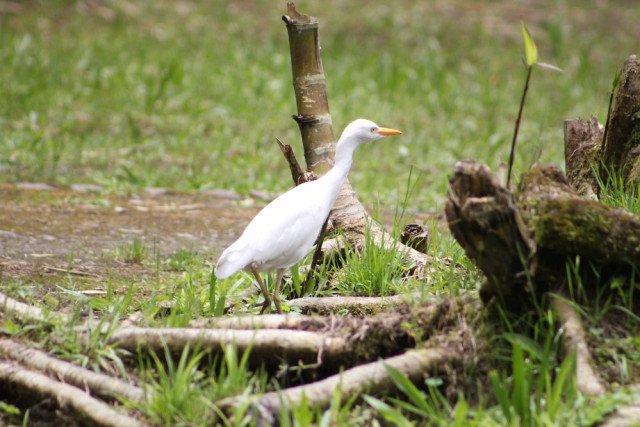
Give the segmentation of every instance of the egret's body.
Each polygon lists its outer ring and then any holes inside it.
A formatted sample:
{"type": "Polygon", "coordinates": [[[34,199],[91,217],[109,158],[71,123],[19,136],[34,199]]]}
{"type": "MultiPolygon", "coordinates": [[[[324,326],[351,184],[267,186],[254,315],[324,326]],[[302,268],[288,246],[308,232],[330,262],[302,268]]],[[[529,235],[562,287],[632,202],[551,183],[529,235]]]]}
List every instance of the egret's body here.
{"type": "Polygon", "coordinates": [[[400,131],[380,127],[368,120],[359,119],[346,126],[336,146],[335,163],[333,168],[317,180],[304,183],[279,196],[258,213],[246,228],[240,238],[225,250],[218,261],[215,273],[218,278],[225,278],[243,269],[251,271],[257,279],[265,298],[262,312],[271,304],[269,294],[260,277],[259,272],[277,270],[274,300],[278,312],[282,312],[279,294],[280,282],[285,269],[299,261],[310,252],[350,170],[354,150],[361,144],[390,135],[400,134],[400,131]]]}

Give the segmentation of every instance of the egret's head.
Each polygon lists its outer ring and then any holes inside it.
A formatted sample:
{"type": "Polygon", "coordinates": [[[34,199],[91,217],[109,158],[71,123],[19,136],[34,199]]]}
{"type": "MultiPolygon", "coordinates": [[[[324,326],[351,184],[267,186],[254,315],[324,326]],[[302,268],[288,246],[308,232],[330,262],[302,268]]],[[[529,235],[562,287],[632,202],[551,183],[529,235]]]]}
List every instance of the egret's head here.
{"type": "Polygon", "coordinates": [[[363,119],[357,119],[349,124],[344,130],[340,139],[342,140],[351,137],[355,138],[358,142],[360,144],[380,139],[386,136],[394,135],[398,135],[402,133],[401,131],[393,129],[380,127],[375,123],[369,120],[363,119]]]}

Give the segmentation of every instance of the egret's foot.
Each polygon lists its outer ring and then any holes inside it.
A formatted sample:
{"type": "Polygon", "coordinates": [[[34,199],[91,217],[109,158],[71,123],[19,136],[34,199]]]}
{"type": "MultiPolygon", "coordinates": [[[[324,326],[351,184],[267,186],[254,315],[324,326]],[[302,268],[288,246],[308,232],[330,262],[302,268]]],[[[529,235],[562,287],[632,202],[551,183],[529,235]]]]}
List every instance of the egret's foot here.
{"type": "Polygon", "coordinates": [[[269,298],[265,298],[264,303],[263,301],[261,312],[260,310],[260,315],[264,314],[265,310],[266,311],[268,307],[270,312],[271,305],[271,301],[269,298]]]}
{"type": "Polygon", "coordinates": [[[280,297],[278,294],[275,294],[274,297],[274,301],[278,314],[283,314],[283,312],[280,297]]]}

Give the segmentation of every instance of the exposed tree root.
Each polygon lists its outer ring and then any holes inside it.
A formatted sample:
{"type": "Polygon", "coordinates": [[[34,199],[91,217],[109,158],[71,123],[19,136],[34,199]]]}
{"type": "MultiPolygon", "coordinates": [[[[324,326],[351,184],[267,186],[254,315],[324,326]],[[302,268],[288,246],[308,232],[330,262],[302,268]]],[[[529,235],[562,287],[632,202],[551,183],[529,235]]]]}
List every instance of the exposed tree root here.
{"type": "Polygon", "coordinates": [[[46,375],[39,372],[28,370],[14,362],[0,362],[0,381],[4,386],[17,388],[14,394],[27,395],[34,395],[44,398],[54,398],[62,408],[69,408],[94,425],[119,427],[126,426],[141,426],[145,424],[136,419],[120,413],[107,404],[95,399],[85,392],[75,387],[50,378],[46,375]]]}
{"type": "Polygon", "coordinates": [[[453,348],[429,348],[431,349],[410,350],[401,355],[355,367],[317,382],[290,388],[277,392],[266,393],[254,402],[253,406],[261,418],[268,423],[274,423],[276,414],[283,406],[289,409],[300,405],[304,395],[307,404],[311,409],[328,407],[333,399],[335,390],[340,387],[340,397],[343,402],[363,392],[374,394],[394,390],[395,386],[385,368],[385,364],[396,368],[415,382],[423,378],[427,373],[436,369],[443,369],[449,364],[459,359],[461,355],[453,348]]]}
{"type": "Polygon", "coordinates": [[[214,323],[218,329],[176,328],[149,328],[129,327],[118,329],[109,337],[109,342],[134,352],[138,350],[161,352],[166,348],[175,354],[180,353],[187,345],[191,348],[209,349],[214,352],[220,352],[224,345],[234,344],[241,353],[251,348],[250,360],[252,364],[266,363],[269,368],[284,363],[291,365],[306,364],[316,364],[324,371],[334,372],[342,366],[349,366],[373,360],[377,357],[397,354],[415,345],[417,336],[428,337],[439,327],[455,320],[452,316],[457,303],[450,298],[428,305],[411,307],[397,312],[362,318],[338,316],[323,318],[304,316],[299,317],[272,315],[219,320],[214,323]],[[268,329],[263,326],[273,327],[279,329],[268,329]]]}
{"type": "Polygon", "coordinates": [[[551,303],[561,323],[563,353],[566,356],[574,352],[576,353],[576,380],[578,388],[584,395],[599,396],[605,393],[605,388],[592,367],[592,358],[586,340],[586,335],[578,314],[572,304],[559,296],[555,294],[552,298],[551,303]]]}
{"type": "MultiPolygon", "coordinates": [[[[616,408],[613,414],[607,420],[602,423],[598,424],[601,427],[637,427],[640,419],[640,399],[636,399],[631,404],[623,407],[616,408]]],[[[629,388],[635,391],[636,394],[640,392],[640,385],[637,384],[629,388]]]]}
{"type": "Polygon", "coordinates": [[[22,320],[28,320],[47,321],[53,319],[65,320],[65,315],[58,313],[52,313],[46,314],[38,307],[29,305],[18,301],[10,297],[7,297],[4,293],[0,292],[0,310],[6,315],[14,316],[22,320]]]}
{"type": "Polygon", "coordinates": [[[274,314],[265,314],[258,316],[242,316],[206,319],[200,319],[190,322],[190,327],[205,327],[221,329],[289,329],[318,331],[327,329],[330,319],[325,317],[315,316],[297,316],[274,314]]]}
{"type": "Polygon", "coordinates": [[[137,402],[142,401],[144,393],[141,388],[126,383],[118,379],[82,368],[71,363],[54,358],[36,349],[19,343],[9,339],[0,339],[0,355],[8,359],[14,360],[29,368],[40,370],[52,375],[60,380],[83,389],[87,389],[93,394],[109,399],[120,397],[137,402]]]}
{"type": "Polygon", "coordinates": [[[356,297],[352,296],[342,297],[338,296],[330,297],[307,297],[290,300],[285,304],[291,308],[295,308],[299,310],[304,314],[314,313],[324,315],[328,315],[339,311],[346,310],[352,315],[357,316],[379,312],[392,307],[405,306],[413,299],[417,299],[421,297],[420,293],[406,295],[398,295],[382,297],[356,297]]]}
{"type": "Polygon", "coordinates": [[[338,363],[345,357],[345,339],[337,337],[328,337],[318,333],[302,331],[287,330],[286,332],[278,330],[207,330],[192,328],[151,328],[129,327],[115,331],[109,338],[110,343],[134,352],[138,351],[162,353],[167,347],[172,353],[179,354],[187,346],[191,348],[209,349],[215,352],[221,352],[224,346],[235,344],[241,353],[251,348],[251,359],[255,364],[263,362],[272,367],[280,363],[284,358],[295,363],[311,364],[317,362],[320,352],[324,359],[331,363],[338,363]]]}

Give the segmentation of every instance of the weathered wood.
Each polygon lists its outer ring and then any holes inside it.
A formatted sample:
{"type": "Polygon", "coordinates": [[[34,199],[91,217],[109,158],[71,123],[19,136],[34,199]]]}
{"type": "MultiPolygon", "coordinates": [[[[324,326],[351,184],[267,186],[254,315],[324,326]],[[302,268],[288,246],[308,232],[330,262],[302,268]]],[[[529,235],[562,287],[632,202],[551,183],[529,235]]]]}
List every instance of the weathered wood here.
{"type": "Polygon", "coordinates": [[[598,202],[581,197],[572,189],[561,170],[553,165],[530,170],[522,176],[517,195],[518,205],[529,230],[535,242],[537,252],[548,251],[554,256],[570,256],[579,255],[600,265],[615,263],[640,265],[640,218],[621,208],[615,209],[598,202]]]}
{"type": "Polygon", "coordinates": [[[469,256],[483,272],[487,280],[481,290],[480,296],[485,302],[499,293],[505,297],[520,293],[526,284],[526,277],[524,273],[529,255],[533,247],[520,216],[512,193],[501,186],[496,178],[486,166],[480,165],[473,161],[460,161],[454,165],[454,174],[449,180],[448,199],[445,206],[445,211],[449,227],[453,235],[469,256]]]}
{"type": "Polygon", "coordinates": [[[316,409],[328,407],[334,398],[335,390],[339,388],[341,403],[365,392],[372,394],[377,394],[397,388],[384,365],[393,367],[401,372],[414,382],[419,382],[430,372],[445,370],[448,365],[460,359],[460,348],[452,345],[451,348],[437,348],[410,350],[401,355],[373,362],[355,367],[317,382],[300,386],[288,388],[282,391],[265,393],[253,403],[254,409],[259,413],[258,417],[268,424],[274,423],[277,415],[283,406],[288,409],[295,407],[299,407],[304,399],[309,408],[316,409]]]}
{"type": "Polygon", "coordinates": [[[127,383],[117,378],[113,378],[105,374],[97,373],[65,361],[54,358],[39,350],[9,339],[0,339],[0,355],[5,359],[13,360],[20,363],[29,368],[40,370],[50,374],[63,381],[74,385],[82,389],[87,389],[95,395],[112,400],[119,397],[128,399],[133,402],[139,402],[143,400],[144,393],[141,388],[127,383]]]}
{"type": "Polygon", "coordinates": [[[298,113],[294,117],[299,126],[303,142],[305,159],[309,169],[320,175],[331,169],[335,150],[335,139],[326,91],[326,81],[322,64],[318,32],[318,22],[316,18],[300,14],[296,11],[294,3],[287,3],[287,13],[283,18],[288,31],[293,81],[298,113]]]}
{"type": "Polygon", "coordinates": [[[523,174],[516,195],[503,188],[487,168],[472,161],[456,163],[454,175],[450,180],[448,199],[445,209],[449,226],[455,238],[484,273],[487,280],[480,293],[484,301],[498,295],[505,297],[521,295],[523,291],[544,292],[565,282],[565,261],[578,255],[586,262],[599,266],[624,266],[640,264],[640,218],[623,209],[610,208],[596,201],[586,199],[578,195],[559,168],[552,166],[535,168],[523,174]]]}
{"type": "Polygon", "coordinates": [[[142,426],[147,424],[119,412],[110,406],[94,398],[89,394],[80,389],[51,378],[44,374],[24,368],[16,363],[2,361],[0,365],[0,383],[4,386],[16,387],[18,393],[25,395],[34,395],[42,399],[51,398],[61,407],[70,409],[91,425],[102,426],[142,426]]]}
{"type": "Polygon", "coordinates": [[[562,334],[562,350],[564,357],[568,357],[574,352],[576,357],[576,381],[579,391],[584,394],[590,396],[602,396],[606,390],[596,373],[592,367],[592,358],[588,346],[585,332],[578,313],[572,304],[562,297],[558,295],[553,295],[551,302],[553,308],[561,324],[559,328],[562,334]]]}
{"type": "Polygon", "coordinates": [[[615,170],[618,176],[628,185],[635,182],[637,184],[640,180],[640,60],[633,54],[624,63],[618,90],[608,126],[602,159],[604,164],[610,169],[615,170]]]}
{"type": "Polygon", "coordinates": [[[566,174],[568,179],[573,188],[581,195],[592,200],[596,200],[599,193],[598,184],[595,172],[600,170],[599,158],[604,130],[604,128],[598,121],[596,117],[593,117],[587,121],[578,119],[568,120],[564,121],[564,135],[566,174]]]}
{"type": "Polygon", "coordinates": [[[286,161],[288,162],[293,181],[296,186],[308,181],[316,179],[314,172],[305,172],[301,167],[298,162],[292,147],[288,144],[284,144],[280,139],[276,137],[276,141],[284,156],[286,161]]]}

